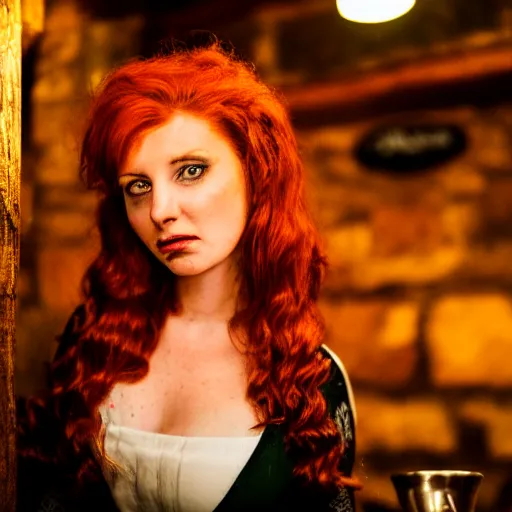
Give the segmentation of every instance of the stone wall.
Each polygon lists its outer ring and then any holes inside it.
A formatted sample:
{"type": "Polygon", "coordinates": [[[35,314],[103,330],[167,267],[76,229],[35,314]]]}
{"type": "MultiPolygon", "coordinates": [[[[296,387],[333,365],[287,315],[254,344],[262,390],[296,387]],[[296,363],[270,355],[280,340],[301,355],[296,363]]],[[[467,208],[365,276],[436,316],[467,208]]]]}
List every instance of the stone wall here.
{"type": "Polygon", "coordinates": [[[485,110],[464,107],[441,111],[421,111],[350,125],[324,127],[299,133],[308,169],[310,198],[327,247],[331,266],[321,304],[328,325],[328,342],[342,358],[353,381],[358,412],[359,472],[366,481],[363,498],[392,506],[396,497],[386,475],[392,472],[415,469],[454,468],[480,470],[486,475],[480,500],[483,508],[491,508],[496,492],[511,470],[512,388],[512,298],[511,250],[512,232],[512,175],[511,168],[512,104],[485,110]],[[469,136],[469,147],[463,155],[432,170],[405,178],[367,170],[353,158],[353,149],[360,138],[378,122],[458,124],[469,136]]]}
{"type": "MultiPolygon", "coordinates": [[[[512,103],[479,109],[470,105],[441,110],[420,110],[377,119],[297,130],[307,169],[309,200],[326,244],[331,267],[320,302],[328,330],[327,343],[341,356],[352,379],[358,411],[358,461],[355,469],[365,486],[360,495],[359,505],[397,508],[389,473],[409,469],[432,468],[476,469],[486,473],[479,500],[481,510],[492,507],[499,489],[512,470],[512,171],[512,103]],[[470,144],[462,156],[427,172],[401,177],[370,171],[353,159],[353,147],[376,123],[393,122],[455,123],[466,132],[470,144]]],[[[16,385],[19,393],[27,394],[44,387],[44,363],[49,361],[56,346],[53,339],[78,301],[80,277],[98,247],[92,223],[95,197],[83,191],[78,181],[78,140],[89,92],[110,67],[139,53],[146,31],[163,23],[134,16],[103,21],[84,15],[74,0],[53,0],[36,62],[30,134],[23,161],[22,215],[23,219],[16,385]]],[[[231,41],[256,63],[265,80],[276,85],[298,84],[347,73],[355,66],[368,72],[385,58],[395,63],[428,52],[442,52],[468,41],[478,45],[510,37],[510,7],[507,2],[491,1],[484,17],[475,3],[468,11],[466,2],[446,2],[453,14],[458,9],[471,20],[451,38],[453,23],[424,1],[422,18],[378,29],[378,36],[368,31],[348,37],[330,2],[323,0],[257,9],[249,18],[210,28],[231,41]],[[357,52],[350,55],[348,47],[339,53],[342,44],[353,44],[357,52]]]]}

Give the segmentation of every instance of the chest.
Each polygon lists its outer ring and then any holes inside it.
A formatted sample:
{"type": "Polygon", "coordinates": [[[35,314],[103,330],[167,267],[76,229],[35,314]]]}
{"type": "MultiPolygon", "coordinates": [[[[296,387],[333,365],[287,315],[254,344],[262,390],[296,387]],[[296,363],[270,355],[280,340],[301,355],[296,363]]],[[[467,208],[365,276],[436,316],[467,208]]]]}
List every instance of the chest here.
{"type": "Polygon", "coordinates": [[[244,358],[229,342],[211,346],[164,344],[158,346],[149,363],[149,371],[146,377],[137,383],[116,385],[110,397],[110,415],[116,424],[145,431],[184,436],[236,436],[255,435],[250,429],[257,422],[255,414],[246,397],[247,382],[244,358]]]}

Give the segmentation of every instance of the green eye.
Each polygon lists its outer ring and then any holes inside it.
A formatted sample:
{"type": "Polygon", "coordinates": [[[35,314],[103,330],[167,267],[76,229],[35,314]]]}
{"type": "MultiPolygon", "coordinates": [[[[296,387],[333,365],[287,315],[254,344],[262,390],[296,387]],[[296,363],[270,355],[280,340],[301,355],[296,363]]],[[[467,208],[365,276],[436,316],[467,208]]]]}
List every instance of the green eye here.
{"type": "Polygon", "coordinates": [[[202,176],[206,170],[207,166],[198,164],[191,164],[193,165],[188,165],[181,168],[178,174],[178,179],[185,181],[194,181],[202,177],[202,176]]]}
{"type": "Polygon", "coordinates": [[[145,181],[139,180],[131,182],[126,186],[125,190],[128,195],[133,196],[139,196],[144,194],[148,192],[151,187],[149,183],[145,181]]]}

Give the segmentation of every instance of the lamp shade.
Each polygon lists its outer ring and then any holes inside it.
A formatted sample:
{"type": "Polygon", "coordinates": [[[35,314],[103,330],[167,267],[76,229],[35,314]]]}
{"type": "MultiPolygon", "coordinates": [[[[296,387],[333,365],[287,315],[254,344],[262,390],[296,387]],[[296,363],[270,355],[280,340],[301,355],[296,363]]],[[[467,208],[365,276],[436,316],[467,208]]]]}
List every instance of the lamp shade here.
{"type": "Polygon", "coordinates": [[[415,5],[415,0],[337,0],[337,8],[341,16],[351,21],[362,23],[379,23],[389,21],[399,17],[408,12],[415,5]]]}

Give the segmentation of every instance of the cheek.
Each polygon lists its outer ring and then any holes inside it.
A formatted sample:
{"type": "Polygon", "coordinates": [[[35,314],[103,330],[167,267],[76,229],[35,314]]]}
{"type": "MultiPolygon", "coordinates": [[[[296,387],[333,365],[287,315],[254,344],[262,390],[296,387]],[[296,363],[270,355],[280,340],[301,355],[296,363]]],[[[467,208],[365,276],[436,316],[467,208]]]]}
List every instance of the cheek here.
{"type": "Polygon", "coordinates": [[[149,228],[146,217],[141,208],[135,208],[129,206],[128,205],[126,209],[128,221],[132,228],[139,237],[144,240],[148,235],[148,230],[149,228]]]}
{"type": "Polygon", "coordinates": [[[222,241],[223,247],[226,243],[232,250],[239,241],[246,223],[246,216],[245,197],[234,190],[227,190],[225,194],[220,195],[216,201],[210,213],[211,231],[217,240],[222,241]]]}
{"type": "Polygon", "coordinates": [[[242,189],[233,183],[225,183],[210,190],[200,201],[196,201],[191,210],[205,222],[211,225],[212,229],[224,231],[228,227],[232,231],[236,224],[243,222],[245,213],[245,196],[242,189]]]}

